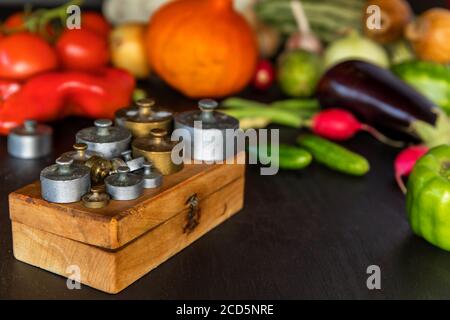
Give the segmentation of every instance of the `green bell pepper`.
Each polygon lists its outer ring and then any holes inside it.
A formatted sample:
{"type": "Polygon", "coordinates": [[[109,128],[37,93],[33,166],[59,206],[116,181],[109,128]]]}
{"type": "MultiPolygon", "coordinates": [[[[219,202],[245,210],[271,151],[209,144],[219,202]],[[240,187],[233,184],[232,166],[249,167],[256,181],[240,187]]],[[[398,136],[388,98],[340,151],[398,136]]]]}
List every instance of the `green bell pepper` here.
{"type": "Polygon", "coordinates": [[[431,150],[417,162],[410,177],[408,182],[407,203],[407,210],[409,222],[414,233],[423,238],[432,244],[444,250],[450,251],[450,145],[442,145],[431,150]]]}

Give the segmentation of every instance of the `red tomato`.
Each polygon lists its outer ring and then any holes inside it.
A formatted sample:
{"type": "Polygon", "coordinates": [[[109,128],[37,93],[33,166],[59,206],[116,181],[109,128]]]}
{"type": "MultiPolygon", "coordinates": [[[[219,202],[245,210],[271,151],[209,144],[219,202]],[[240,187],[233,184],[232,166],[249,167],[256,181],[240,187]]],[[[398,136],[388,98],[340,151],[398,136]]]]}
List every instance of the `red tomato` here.
{"type": "Polygon", "coordinates": [[[24,12],[16,12],[8,17],[4,22],[3,24],[5,28],[11,29],[18,28],[23,26],[24,20],[25,15],[24,12]]]}
{"type": "MultiPolygon", "coordinates": [[[[17,29],[23,27],[24,27],[24,23],[26,18],[26,16],[24,12],[16,12],[8,17],[5,21],[3,25],[8,29],[17,29]]],[[[53,36],[55,35],[55,31],[51,25],[52,24],[48,24],[46,27],[46,31],[49,36],[53,36]]]]}
{"type": "Polygon", "coordinates": [[[94,69],[106,65],[109,60],[109,51],[107,39],[92,31],[85,29],[73,29],[71,30],[65,30],[56,43],[56,49],[59,56],[64,67],[76,70],[83,70],[94,69]]]}
{"type": "Polygon", "coordinates": [[[108,37],[108,35],[111,29],[111,26],[102,15],[96,12],[92,11],[86,11],[88,12],[83,12],[81,16],[81,29],[85,28],[89,30],[94,31],[101,35],[105,37],[108,37]]]}
{"type": "Polygon", "coordinates": [[[22,80],[30,77],[36,74],[54,69],[58,66],[58,59],[54,50],[47,42],[36,35],[26,32],[21,32],[3,38],[0,42],[0,78],[19,80],[22,80]]]}

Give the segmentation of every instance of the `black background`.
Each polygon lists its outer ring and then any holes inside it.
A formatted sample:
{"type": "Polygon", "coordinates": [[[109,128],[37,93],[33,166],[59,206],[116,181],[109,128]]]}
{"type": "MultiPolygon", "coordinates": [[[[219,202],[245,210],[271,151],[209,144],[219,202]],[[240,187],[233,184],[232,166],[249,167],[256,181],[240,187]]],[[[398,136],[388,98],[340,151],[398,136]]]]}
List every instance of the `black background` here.
{"type": "MultiPolygon", "coordinates": [[[[71,149],[76,131],[91,124],[91,119],[71,118],[53,124],[55,129],[55,151],[53,155],[38,161],[16,160],[6,154],[6,138],[0,137],[0,298],[79,299],[130,299],[135,298],[170,299],[254,299],[339,298],[375,299],[396,298],[450,298],[450,254],[433,247],[412,234],[405,218],[404,197],[394,184],[392,162],[398,151],[382,145],[363,134],[345,145],[369,158],[372,166],[370,174],[363,178],[352,178],[328,170],[315,164],[303,172],[280,172],[277,176],[269,177],[260,176],[258,167],[248,166],[244,210],[117,295],[108,295],[83,285],[81,290],[68,290],[64,278],[17,261],[13,258],[7,194],[37,179],[42,168],[53,162],[57,155],[71,149]],[[382,290],[369,291],[366,286],[366,268],[370,265],[380,265],[382,278],[382,290]]],[[[186,99],[153,78],[147,83],[142,83],[160,103],[181,110],[195,107],[195,102],[186,99]]],[[[276,89],[262,96],[248,89],[243,95],[265,101],[280,99],[276,89]]],[[[283,142],[292,142],[298,133],[294,130],[282,129],[283,142]]],[[[439,3],[443,1],[415,1],[416,11],[439,3]]],[[[6,15],[9,10],[1,9],[1,14],[6,15]]]]}

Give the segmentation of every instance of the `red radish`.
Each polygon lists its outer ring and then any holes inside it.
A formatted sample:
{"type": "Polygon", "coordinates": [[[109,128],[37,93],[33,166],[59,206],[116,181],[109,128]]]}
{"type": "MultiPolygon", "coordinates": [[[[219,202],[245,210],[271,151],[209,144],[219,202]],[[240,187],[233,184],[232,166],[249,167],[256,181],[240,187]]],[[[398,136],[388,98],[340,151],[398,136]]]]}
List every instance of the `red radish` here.
{"type": "Polygon", "coordinates": [[[419,159],[428,152],[429,148],[423,145],[419,145],[415,146],[412,146],[406,149],[399,153],[395,160],[394,167],[395,171],[395,175],[396,181],[399,187],[405,195],[407,190],[403,181],[402,177],[408,176],[412,171],[414,166],[419,159]]]}
{"type": "Polygon", "coordinates": [[[275,73],[274,68],[271,63],[267,60],[262,60],[258,63],[253,83],[253,85],[256,89],[261,90],[266,90],[271,87],[275,79],[275,73]]]}
{"type": "Polygon", "coordinates": [[[327,109],[316,114],[308,124],[311,129],[314,133],[331,140],[340,141],[348,140],[360,131],[365,131],[369,133],[381,142],[397,147],[402,147],[405,143],[397,141],[394,141],[388,138],[372,127],[365,124],[361,124],[350,112],[340,109],[327,109]]]}

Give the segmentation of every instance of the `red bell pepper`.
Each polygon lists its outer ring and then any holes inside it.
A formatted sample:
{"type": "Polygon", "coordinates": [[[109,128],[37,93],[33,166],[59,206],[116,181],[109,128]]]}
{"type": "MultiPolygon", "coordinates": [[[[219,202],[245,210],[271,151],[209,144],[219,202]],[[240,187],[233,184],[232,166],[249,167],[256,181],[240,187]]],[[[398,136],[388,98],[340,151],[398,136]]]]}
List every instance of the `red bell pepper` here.
{"type": "Polygon", "coordinates": [[[50,121],[71,115],[84,116],[92,118],[113,118],[116,111],[130,104],[135,86],[135,80],[130,74],[122,70],[111,68],[105,68],[92,73],[70,71],[64,72],[52,72],[36,76],[30,79],[20,87],[14,87],[10,82],[8,87],[5,81],[5,89],[2,88],[2,82],[0,82],[0,134],[7,134],[11,128],[21,125],[25,120],[30,119],[41,121],[50,121]]]}

